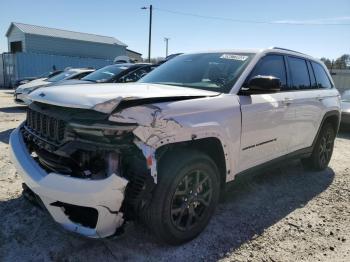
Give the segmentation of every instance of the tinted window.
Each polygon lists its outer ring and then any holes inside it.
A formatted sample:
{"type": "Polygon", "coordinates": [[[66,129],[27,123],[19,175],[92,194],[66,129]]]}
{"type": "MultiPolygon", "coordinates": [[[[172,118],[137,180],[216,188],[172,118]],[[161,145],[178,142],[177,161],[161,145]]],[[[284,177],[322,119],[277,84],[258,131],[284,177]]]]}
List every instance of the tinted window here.
{"type": "Polygon", "coordinates": [[[286,74],[284,60],[283,56],[279,55],[268,55],[261,59],[256,66],[251,74],[251,75],[250,79],[258,75],[265,76],[273,76],[279,78],[281,81],[282,87],[285,88],[286,86],[286,74]]]}
{"type": "Polygon", "coordinates": [[[71,79],[80,79],[86,76],[92,72],[84,72],[79,74],[78,74],[72,77],[71,79]]]}
{"type": "Polygon", "coordinates": [[[52,82],[57,82],[65,79],[69,79],[68,78],[76,73],[76,71],[72,70],[67,70],[69,71],[65,71],[54,76],[48,79],[47,80],[47,81],[52,82]]]}
{"type": "Polygon", "coordinates": [[[332,85],[324,69],[320,64],[313,62],[312,61],[312,66],[314,70],[315,75],[317,83],[319,88],[332,88],[332,85]]]}
{"type": "Polygon", "coordinates": [[[307,64],[310,78],[311,84],[311,88],[318,88],[315,76],[313,70],[313,69],[311,65],[310,61],[307,61],[307,64]]]}
{"type": "Polygon", "coordinates": [[[135,82],[137,81],[148,73],[153,69],[151,66],[146,66],[141,68],[140,68],[133,71],[129,73],[120,79],[121,82],[135,82]]]}
{"type": "Polygon", "coordinates": [[[253,56],[253,54],[243,53],[202,53],[198,54],[179,55],[158,67],[138,81],[145,83],[149,83],[162,84],[172,86],[178,86],[222,92],[229,92],[253,56]]]}
{"type": "Polygon", "coordinates": [[[288,59],[291,76],[292,88],[297,89],[308,89],[312,86],[310,86],[310,81],[309,74],[306,62],[304,59],[297,58],[293,57],[289,57],[288,59]]]}
{"type": "Polygon", "coordinates": [[[117,65],[110,65],[97,70],[83,78],[82,79],[82,80],[87,81],[97,82],[99,83],[104,82],[108,82],[112,80],[118,75],[122,72],[128,69],[132,65],[128,64],[127,65],[123,64],[119,64],[117,65]]]}

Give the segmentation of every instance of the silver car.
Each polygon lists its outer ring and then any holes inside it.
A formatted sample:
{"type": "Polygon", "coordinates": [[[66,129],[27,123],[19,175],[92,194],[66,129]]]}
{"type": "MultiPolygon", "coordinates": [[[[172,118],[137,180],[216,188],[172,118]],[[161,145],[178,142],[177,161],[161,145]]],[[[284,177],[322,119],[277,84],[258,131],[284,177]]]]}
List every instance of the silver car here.
{"type": "Polygon", "coordinates": [[[19,86],[15,91],[14,95],[14,99],[17,104],[28,105],[32,101],[27,97],[30,93],[38,88],[52,85],[53,84],[57,84],[65,80],[74,79],[80,79],[94,71],[96,71],[94,69],[84,68],[70,68],[50,78],[46,79],[37,79],[29,82],[25,84],[19,86]]]}
{"type": "Polygon", "coordinates": [[[350,90],[348,90],[343,93],[341,101],[341,111],[342,109],[341,123],[344,124],[350,125],[350,90]]]}

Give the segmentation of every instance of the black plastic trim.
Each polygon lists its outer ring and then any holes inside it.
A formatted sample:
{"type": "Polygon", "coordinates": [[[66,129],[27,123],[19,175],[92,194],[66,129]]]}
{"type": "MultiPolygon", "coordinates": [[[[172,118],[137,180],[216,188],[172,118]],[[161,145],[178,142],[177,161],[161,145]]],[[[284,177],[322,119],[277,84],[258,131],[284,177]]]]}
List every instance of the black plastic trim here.
{"type": "Polygon", "coordinates": [[[341,118],[340,111],[334,110],[333,110],[326,112],[326,113],[323,117],[323,118],[319,127],[316,135],[312,144],[312,146],[313,148],[316,142],[320,132],[325,122],[329,117],[333,116],[337,116],[338,120],[338,122],[336,130],[335,131],[337,135],[340,125],[341,118]]]}

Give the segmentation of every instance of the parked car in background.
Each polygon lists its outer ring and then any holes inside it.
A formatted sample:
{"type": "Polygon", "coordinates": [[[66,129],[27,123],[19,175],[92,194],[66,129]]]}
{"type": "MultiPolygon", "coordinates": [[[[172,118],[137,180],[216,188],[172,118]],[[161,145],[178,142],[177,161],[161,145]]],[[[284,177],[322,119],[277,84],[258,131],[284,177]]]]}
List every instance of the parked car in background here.
{"type": "Polygon", "coordinates": [[[135,64],[129,63],[121,63],[119,64],[115,64],[104,67],[95,71],[79,80],[69,80],[62,82],[57,83],[54,85],[61,85],[82,84],[105,83],[122,83],[135,82],[147,74],[154,69],[157,65],[150,64],[144,63],[135,64]]]}
{"type": "Polygon", "coordinates": [[[38,88],[46,86],[66,80],[73,79],[80,79],[85,76],[96,70],[89,68],[69,68],[49,78],[42,78],[31,81],[16,88],[16,89],[14,93],[14,99],[17,104],[27,105],[31,102],[28,98],[28,94],[34,90],[38,88]]]}
{"type": "Polygon", "coordinates": [[[341,123],[346,125],[350,125],[350,90],[348,90],[344,92],[341,99],[341,111],[342,109],[341,123]]]}
{"type": "Polygon", "coordinates": [[[242,175],[272,163],[298,157],[306,167],[316,170],[325,170],[331,158],[335,139],[340,124],[340,103],[339,94],[325,65],[319,60],[295,51],[278,48],[251,50],[239,50],[197,53],[180,55],[160,66],[134,84],[95,84],[87,88],[83,85],[50,87],[32,92],[26,120],[12,132],[10,139],[12,158],[24,181],[24,195],[30,200],[40,202],[48,211],[55,221],[68,230],[93,238],[107,237],[116,234],[126,221],[141,220],[160,240],[172,244],[179,244],[193,239],[205,229],[213,214],[227,183],[242,175]]]}
{"type": "Polygon", "coordinates": [[[16,89],[19,85],[21,85],[25,84],[31,81],[39,79],[44,80],[54,76],[62,72],[64,70],[57,70],[55,71],[47,72],[39,76],[35,77],[26,77],[21,79],[17,81],[16,81],[15,85],[16,89]]]}

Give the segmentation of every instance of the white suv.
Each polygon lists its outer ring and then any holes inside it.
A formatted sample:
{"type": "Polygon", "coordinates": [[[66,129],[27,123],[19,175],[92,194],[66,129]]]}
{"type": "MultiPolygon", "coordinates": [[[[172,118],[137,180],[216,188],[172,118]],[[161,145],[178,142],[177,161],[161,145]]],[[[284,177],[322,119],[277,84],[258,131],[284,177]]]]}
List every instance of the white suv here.
{"type": "Polygon", "coordinates": [[[334,141],[340,121],[340,100],[339,95],[325,66],[318,60],[294,51],[278,48],[260,50],[237,50],[180,55],[157,68],[137,83],[127,84],[100,84],[87,88],[82,85],[50,87],[32,92],[26,121],[12,133],[10,142],[14,161],[24,180],[24,194],[30,199],[41,203],[56,221],[69,230],[91,237],[106,237],[114,234],[127,221],[140,219],[162,240],[171,244],[178,244],[193,239],[204,229],[212,216],[226,182],[231,181],[238,175],[286,158],[297,157],[312,169],[321,170],[326,168],[331,158],[334,141]]]}

